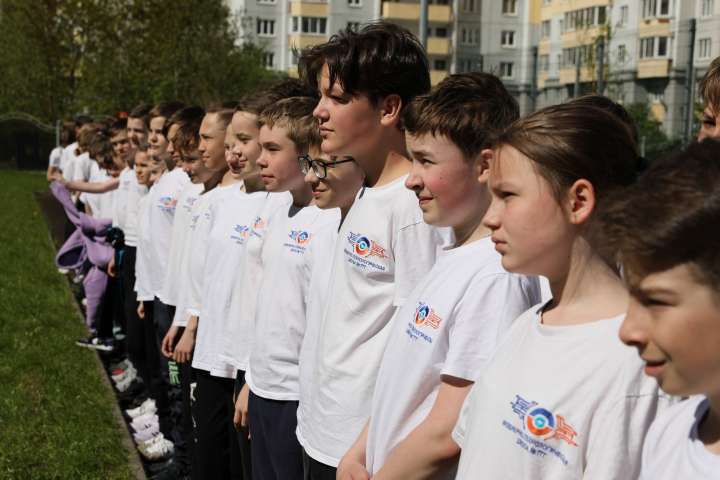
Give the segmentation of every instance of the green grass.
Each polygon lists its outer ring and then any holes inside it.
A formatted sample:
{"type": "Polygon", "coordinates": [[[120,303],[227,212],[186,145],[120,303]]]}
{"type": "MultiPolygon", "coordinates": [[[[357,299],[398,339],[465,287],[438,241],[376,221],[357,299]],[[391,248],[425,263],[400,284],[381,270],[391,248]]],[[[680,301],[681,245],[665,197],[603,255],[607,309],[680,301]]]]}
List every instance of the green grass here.
{"type": "Polygon", "coordinates": [[[74,306],[67,281],[57,271],[54,264],[54,252],[44,220],[32,192],[47,189],[44,174],[0,170],[0,478],[37,479],[133,479],[127,453],[121,443],[121,430],[112,414],[114,398],[103,383],[91,351],[76,347],[73,342],[86,333],[74,306]]]}

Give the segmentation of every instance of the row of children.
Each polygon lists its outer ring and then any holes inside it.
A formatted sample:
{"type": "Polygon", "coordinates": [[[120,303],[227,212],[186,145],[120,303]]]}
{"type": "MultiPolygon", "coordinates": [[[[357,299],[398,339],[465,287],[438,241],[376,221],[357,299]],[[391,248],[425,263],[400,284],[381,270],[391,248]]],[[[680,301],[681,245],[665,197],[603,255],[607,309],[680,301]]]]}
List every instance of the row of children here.
{"type": "MultiPolygon", "coordinates": [[[[720,265],[715,224],[720,226],[720,146],[708,139],[647,168],[638,154],[636,128],[623,107],[600,95],[584,97],[519,118],[518,104],[493,74],[455,74],[431,89],[427,58],[417,39],[400,27],[383,22],[334,35],[328,42],[305,50],[298,61],[302,82],[289,80],[237,102],[207,109],[169,104],[131,111],[126,132],[132,159],[116,179],[90,183],[62,180],[70,189],[95,192],[116,189],[116,224],[126,233],[121,266],[112,262],[108,270],[121,278],[129,359],[152,399],[129,411],[142,450],[150,459],[175,450],[159,477],[286,479],[534,478],[541,479],[715,478],[720,468],[720,302],[720,265]],[[173,396],[167,379],[179,379],[182,395],[173,396]]],[[[715,61],[700,86],[706,106],[699,140],[720,135],[720,61],[715,61]]],[[[116,159],[123,156],[123,130],[115,130],[116,159]]],[[[107,346],[106,337],[88,341],[107,346]]]]}

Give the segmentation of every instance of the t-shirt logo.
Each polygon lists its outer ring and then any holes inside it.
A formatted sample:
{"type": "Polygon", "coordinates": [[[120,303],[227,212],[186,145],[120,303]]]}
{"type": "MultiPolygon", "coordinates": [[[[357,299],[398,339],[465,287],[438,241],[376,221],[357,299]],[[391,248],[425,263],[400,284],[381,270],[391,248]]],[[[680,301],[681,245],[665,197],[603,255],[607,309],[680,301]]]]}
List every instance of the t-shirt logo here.
{"type": "Polygon", "coordinates": [[[161,210],[168,212],[174,212],[177,203],[177,199],[169,196],[159,197],[158,204],[161,210]]]}
{"type": "Polygon", "coordinates": [[[293,240],[297,245],[302,246],[306,245],[310,241],[311,235],[306,231],[295,230],[291,230],[289,234],[289,238],[293,240]]]}
{"type": "Polygon", "coordinates": [[[362,257],[370,257],[375,256],[383,259],[388,258],[385,252],[385,248],[381,247],[377,242],[371,240],[367,237],[357,233],[349,232],[348,241],[353,247],[355,253],[362,257]]]}
{"type": "Polygon", "coordinates": [[[183,207],[187,212],[191,211],[193,205],[194,205],[198,198],[196,197],[186,197],[183,207]]]}
{"type": "Polygon", "coordinates": [[[231,233],[230,238],[238,244],[243,244],[249,235],[250,233],[250,228],[245,225],[235,225],[231,233]]]}
{"type": "Polygon", "coordinates": [[[421,302],[416,309],[415,318],[415,324],[419,326],[429,326],[434,329],[438,329],[442,320],[430,306],[426,304],[421,302]]]}
{"type": "Polygon", "coordinates": [[[261,216],[257,216],[252,223],[251,228],[251,234],[257,237],[262,237],[263,232],[266,226],[266,222],[261,216]]]}
{"type": "Polygon", "coordinates": [[[512,411],[523,421],[524,428],[533,435],[544,440],[555,438],[563,441],[572,446],[578,446],[574,439],[577,435],[577,433],[570,424],[568,424],[563,416],[557,415],[533,401],[529,401],[518,395],[516,395],[515,401],[511,402],[512,411]]]}

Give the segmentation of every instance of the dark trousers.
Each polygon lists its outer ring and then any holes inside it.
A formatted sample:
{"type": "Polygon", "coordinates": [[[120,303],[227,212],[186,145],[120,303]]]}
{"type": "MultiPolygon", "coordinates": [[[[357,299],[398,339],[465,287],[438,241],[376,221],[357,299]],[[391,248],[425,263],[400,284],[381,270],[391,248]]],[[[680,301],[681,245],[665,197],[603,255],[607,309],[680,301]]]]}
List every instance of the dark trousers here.
{"type": "Polygon", "coordinates": [[[156,403],[160,429],[166,438],[173,439],[173,424],[170,413],[170,404],[168,394],[168,377],[163,375],[162,367],[163,361],[158,342],[154,316],[154,302],[147,301],[143,303],[145,316],[140,321],[143,327],[144,343],[147,365],[148,375],[147,379],[143,378],[146,383],[150,396],[155,399],[156,403]]]}
{"type": "Polygon", "coordinates": [[[295,433],[297,422],[297,415],[298,401],[281,401],[262,398],[250,391],[248,408],[252,445],[252,468],[253,480],[299,480],[303,478],[303,467],[302,450],[295,433]]]}
{"type": "Polygon", "coordinates": [[[113,338],[113,326],[117,320],[119,324],[119,316],[122,316],[120,305],[121,300],[121,286],[118,278],[108,276],[108,283],[101,304],[101,311],[97,328],[97,337],[104,339],[113,338]]]}
{"type": "MultiPolygon", "coordinates": [[[[249,436],[249,429],[246,427],[236,431],[237,440],[239,445],[240,459],[244,479],[250,480],[252,478],[251,459],[251,444],[249,436]]],[[[233,400],[236,401],[241,389],[245,384],[245,372],[238,369],[236,376],[234,387],[233,400]]]]}
{"type": "Polygon", "coordinates": [[[311,457],[303,450],[303,459],[304,475],[303,480],[336,480],[337,468],[319,462],[311,457]]]}
{"type": "Polygon", "coordinates": [[[234,411],[232,400],[233,394],[234,380],[212,376],[205,370],[194,369],[196,381],[194,417],[196,422],[195,428],[196,440],[192,471],[192,477],[197,480],[212,479],[242,479],[242,471],[239,448],[232,421],[232,415],[234,411]]]}
{"type": "MultiPolygon", "coordinates": [[[[181,393],[181,412],[179,424],[179,432],[182,439],[179,445],[176,441],[175,450],[175,458],[180,464],[184,472],[190,472],[193,456],[195,442],[193,420],[191,406],[191,385],[194,381],[194,373],[189,361],[183,364],[178,364],[179,370],[181,393]]],[[[180,337],[183,329],[178,334],[180,337]]]]}
{"type": "Polygon", "coordinates": [[[129,359],[133,364],[137,370],[139,375],[148,387],[151,379],[146,351],[145,328],[145,323],[137,316],[137,298],[134,288],[136,278],[135,276],[136,248],[131,246],[125,246],[121,277],[124,311],[126,322],[126,346],[129,359]]]}

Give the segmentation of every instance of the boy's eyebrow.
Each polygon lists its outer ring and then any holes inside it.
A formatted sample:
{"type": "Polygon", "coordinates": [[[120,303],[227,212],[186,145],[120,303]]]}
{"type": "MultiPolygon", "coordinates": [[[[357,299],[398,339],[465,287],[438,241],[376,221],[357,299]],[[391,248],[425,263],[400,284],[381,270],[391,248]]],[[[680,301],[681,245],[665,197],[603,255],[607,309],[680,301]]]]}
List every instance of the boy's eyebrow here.
{"type": "Polygon", "coordinates": [[[261,144],[262,147],[266,149],[270,147],[278,147],[279,149],[279,144],[278,144],[274,142],[265,142],[261,144]]]}

